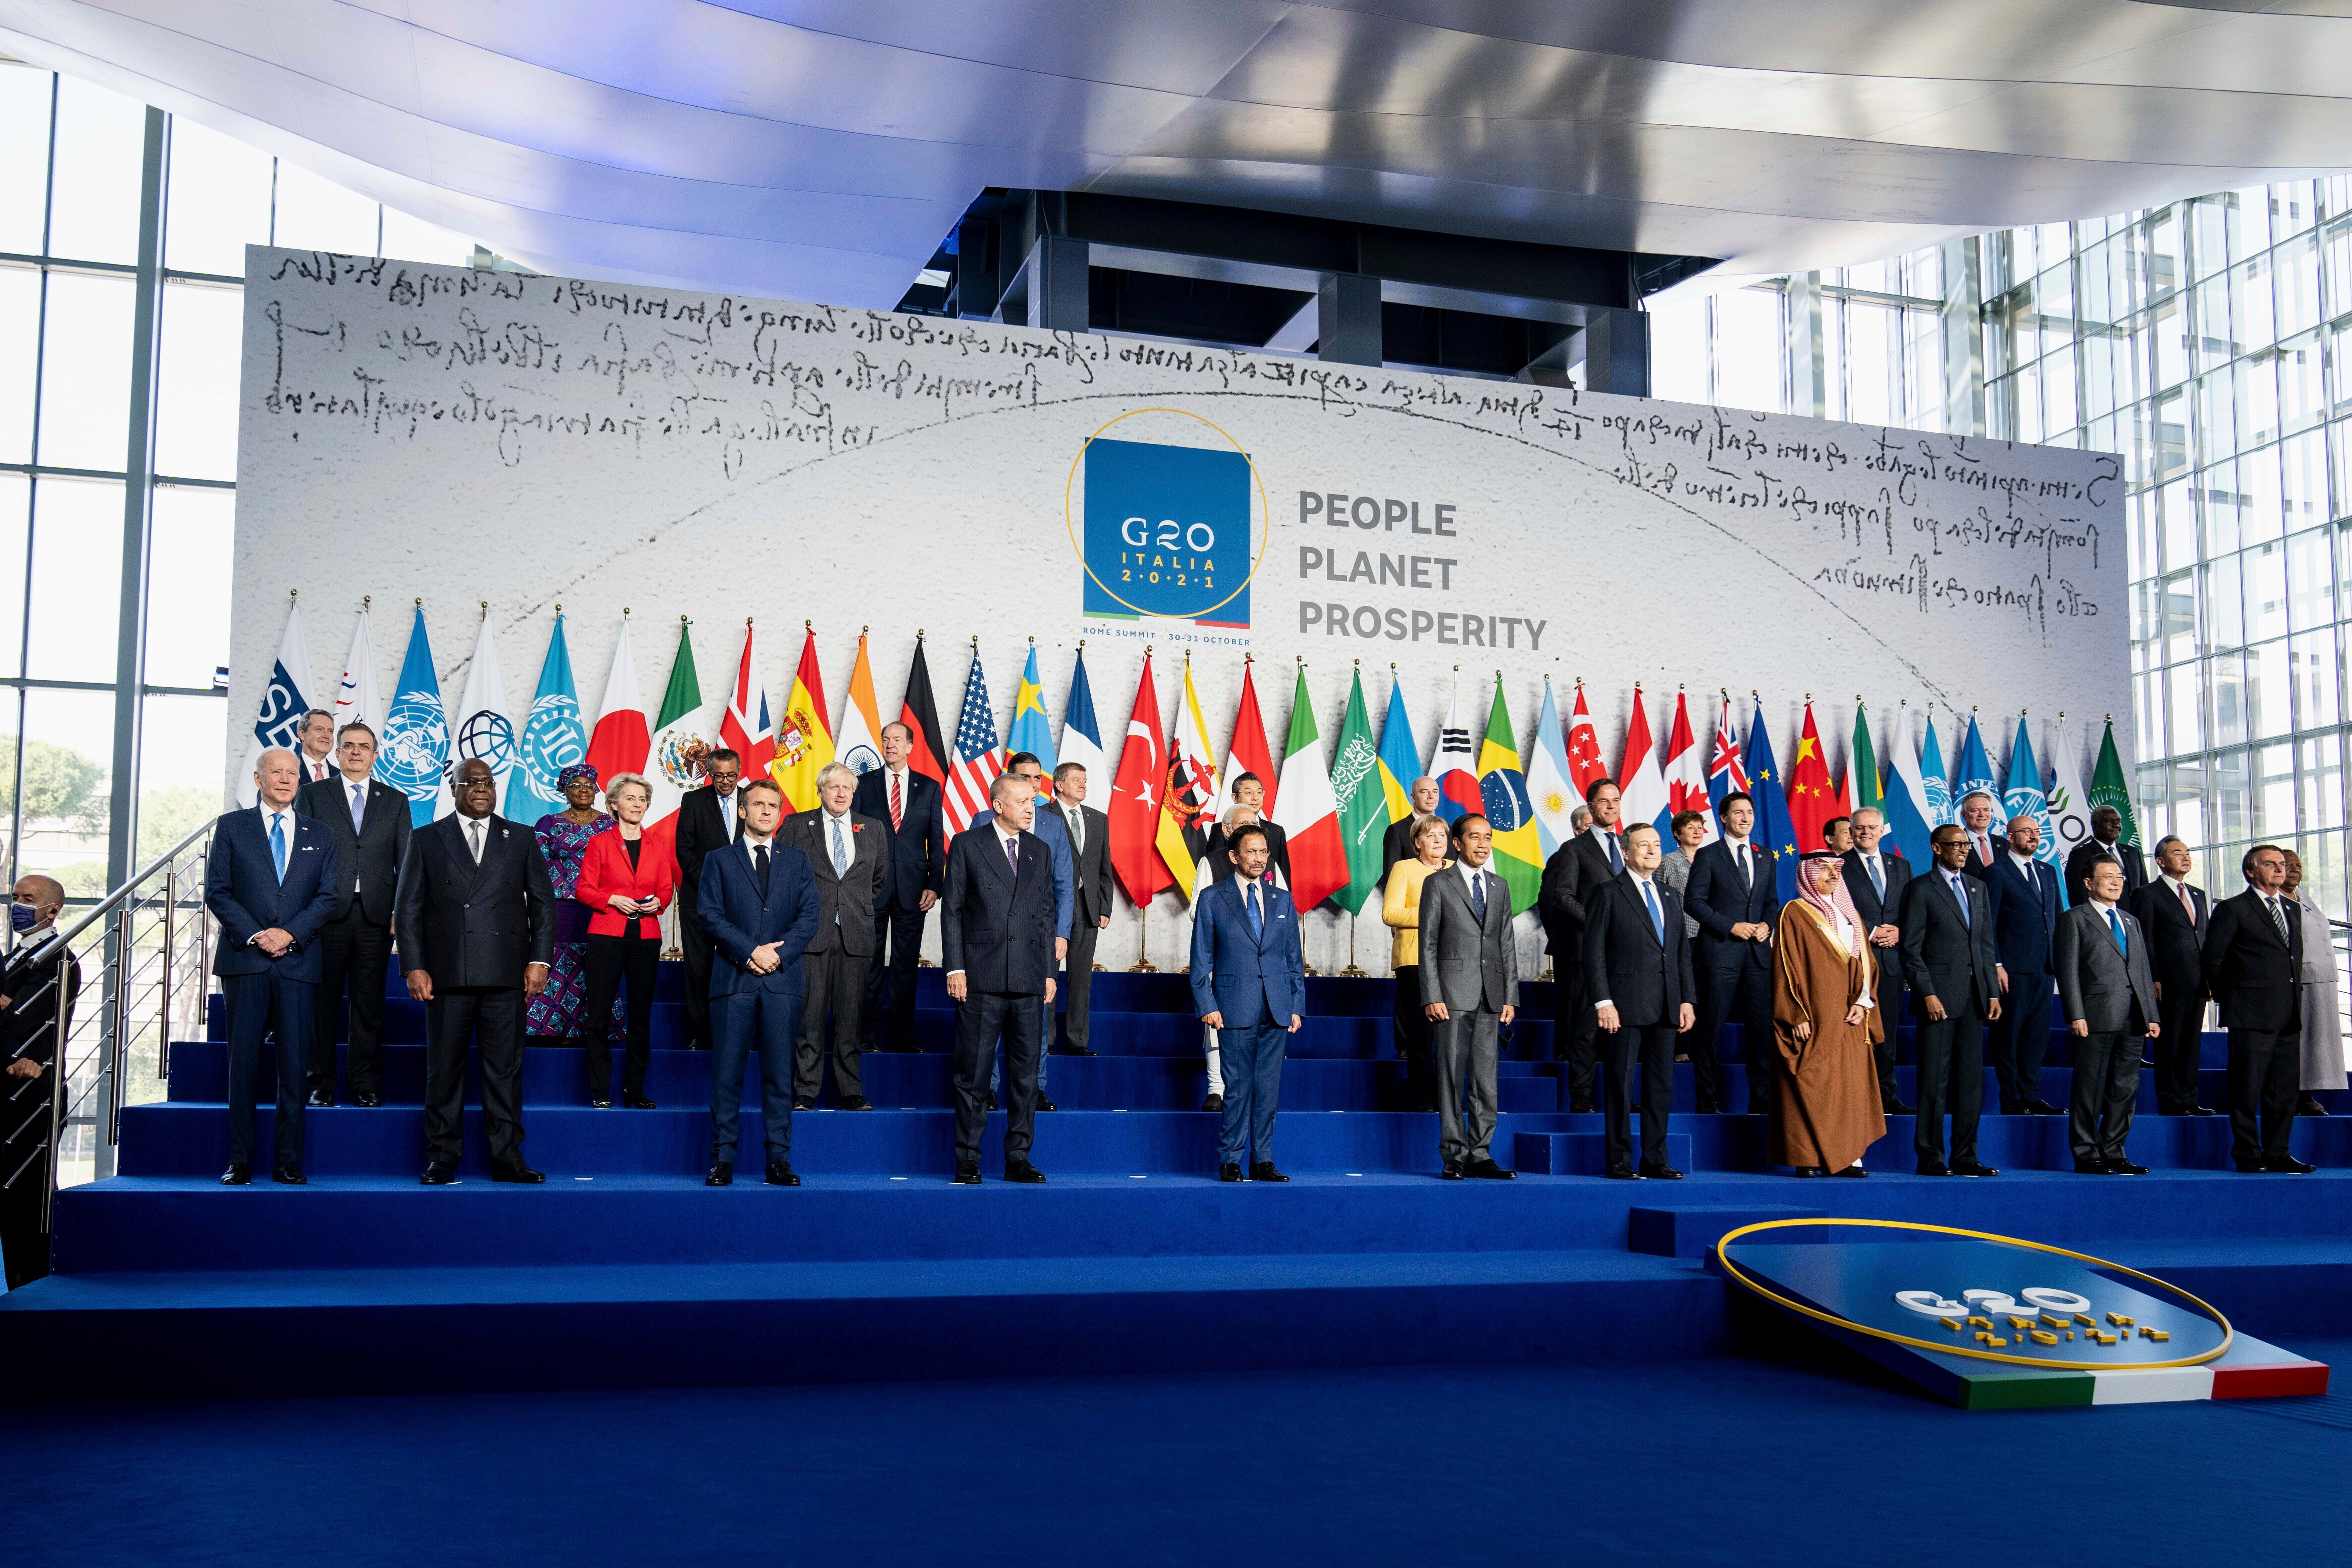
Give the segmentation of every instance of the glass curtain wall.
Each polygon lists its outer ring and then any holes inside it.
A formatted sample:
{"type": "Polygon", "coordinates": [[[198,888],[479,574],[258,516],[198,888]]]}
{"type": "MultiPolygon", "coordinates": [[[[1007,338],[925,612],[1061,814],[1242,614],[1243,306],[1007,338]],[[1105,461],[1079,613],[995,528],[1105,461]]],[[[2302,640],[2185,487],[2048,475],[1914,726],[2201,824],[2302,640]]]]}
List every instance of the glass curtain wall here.
{"type": "MultiPolygon", "coordinates": [[[[31,871],[57,877],[75,900],[90,900],[220,808],[220,784],[232,728],[226,702],[244,246],[253,242],[467,265],[473,246],[262,152],[76,79],[0,60],[0,817],[9,880],[31,871]],[[155,289],[152,331],[142,356],[137,330],[142,280],[155,289]],[[144,567],[126,599],[125,559],[144,567]],[[123,808],[134,814],[136,833],[112,831],[123,808]],[[118,790],[115,775],[126,749],[132,780],[118,790]],[[138,703],[135,726],[120,725],[126,703],[138,703]]],[[[311,628],[339,651],[344,630],[311,628]]]]}

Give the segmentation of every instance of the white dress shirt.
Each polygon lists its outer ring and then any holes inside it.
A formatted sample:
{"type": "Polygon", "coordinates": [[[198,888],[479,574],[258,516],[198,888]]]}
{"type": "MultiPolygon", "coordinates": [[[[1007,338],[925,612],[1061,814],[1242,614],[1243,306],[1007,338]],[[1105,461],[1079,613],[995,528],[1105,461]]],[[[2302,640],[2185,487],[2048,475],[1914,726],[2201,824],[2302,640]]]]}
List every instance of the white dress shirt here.
{"type": "Polygon", "coordinates": [[[305,783],[319,782],[338,775],[340,771],[328,757],[312,758],[306,751],[297,753],[302,769],[305,783]]]}
{"type": "MultiPolygon", "coordinates": [[[[1653,879],[1633,870],[1629,867],[1628,870],[1636,887],[1637,896],[1642,898],[1645,913],[1651,898],[1657,898],[1662,918],[1664,912],[1663,898],[1658,895],[1652,887],[1653,879]]],[[[1604,997],[1594,1004],[1596,1008],[1613,1005],[1613,1001],[1604,997]]]]}

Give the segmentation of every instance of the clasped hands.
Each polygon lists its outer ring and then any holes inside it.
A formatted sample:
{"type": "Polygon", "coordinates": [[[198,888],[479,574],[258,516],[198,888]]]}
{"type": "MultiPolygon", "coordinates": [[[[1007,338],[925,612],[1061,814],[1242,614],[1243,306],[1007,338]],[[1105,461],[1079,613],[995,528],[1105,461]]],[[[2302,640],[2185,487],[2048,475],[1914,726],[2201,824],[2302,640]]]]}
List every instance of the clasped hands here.
{"type": "Polygon", "coordinates": [[[1738,940],[1751,940],[1769,944],[1772,931],[1767,922],[1734,922],[1729,930],[1732,937],[1738,940]]]}
{"type": "Polygon", "coordinates": [[[608,903],[613,910],[625,916],[635,917],[648,917],[659,914],[661,907],[658,900],[651,898],[636,899],[616,892],[609,897],[608,903]]]}

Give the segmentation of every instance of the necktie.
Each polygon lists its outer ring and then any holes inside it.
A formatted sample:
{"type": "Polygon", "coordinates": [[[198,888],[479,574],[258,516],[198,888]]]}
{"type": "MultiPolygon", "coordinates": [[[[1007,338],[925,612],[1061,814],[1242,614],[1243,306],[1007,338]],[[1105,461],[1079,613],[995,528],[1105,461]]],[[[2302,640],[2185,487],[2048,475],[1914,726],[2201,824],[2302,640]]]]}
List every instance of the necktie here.
{"type": "Polygon", "coordinates": [[[478,866],[482,859],[483,850],[482,826],[480,818],[474,818],[467,821],[467,831],[470,852],[475,862],[478,866]]]}
{"type": "Polygon", "coordinates": [[[1883,904],[1885,892],[1885,887],[1881,862],[1878,857],[1874,855],[1868,858],[1868,864],[1874,886],[1883,904]]]}
{"type": "Polygon", "coordinates": [[[352,794],[351,812],[353,829],[356,835],[362,828],[365,807],[365,795],[364,785],[353,783],[351,786],[352,794]]]}
{"type": "Polygon", "coordinates": [[[1947,875],[1954,895],[1959,905],[1965,927],[1972,924],[1965,885],[1960,875],[1957,873],[1951,873],[1947,875]]]}
{"type": "Polygon", "coordinates": [[[1008,872],[1017,883],[1019,853],[1017,838],[1009,838],[1004,841],[1008,863],[1008,872]]]}
{"type": "Polygon", "coordinates": [[[1643,884],[1646,902],[1655,935],[1663,946],[1664,933],[1664,924],[1661,908],[1654,883],[1645,880],[1643,884]]]}
{"type": "Polygon", "coordinates": [[[735,830],[734,800],[731,792],[722,794],[719,803],[722,817],[722,823],[727,836],[731,839],[735,830]]]}
{"type": "Polygon", "coordinates": [[[1602,835],[1604,845],[1607,849],[1612,872],[1622,874],[1624,868],[1616,836],[1602,829],[1602,835]]]}
{"type": "Polygon", "coordinates": [[[845,876],[851,864],[851,857],[845,830],[845,819],[841,817],[830,817],[832,834],[832,861],[837,879],[845,876]]]}
{"type": "Polygon", "coordinates": [[[2284,942],[2292,944],[2281,901],[2274,897],[2266,898],[2275,925],[2284,942]]]}
{"type": "Polygon", "coordinates": [[[2175,884],[2186,915],[2193,929],[2197,923],[2198,918],[2195,904],[2186,884],[2175,884]]]}
{"type": "Polygon", "coordinates": [[[2127,939],[2116,910],[2110,909],[2107,912],[2107,920],[2119,950],[2126,958],[2128,955],[2127,939]]]}
{"type": "Polygon", "coordinates": [[[893,771],[890,775],[889,810],[894,832],[902,827],[903,816],[902,776],[899,772],[893,771]]]}
{"type": "Polygon", "coordinates": [[[1082,855],[1084,847],[1083,839],[1084,826],[1082,817],[1082,810],[1074,807],[1066,809],[1066,816],[1071,839],[1073,856],[1082,855]]]}
{"type": "Polygon", "coordinates": [[[1486,900],[1484,874],[1474,869],[1470,874],[1474,914],[1482,928],[1486,917],[1486,900]]]}
{"type": "Polygon", "coordinates": [[[753,854],[756,883],[763,902],[769,894],[771,863],[769,847],[762,844],[754,847],[753,854]]]}
{"type": "Polygon", "coordinates": [[[284,828],[283,813],[273,813],[271,816],[270,841],[278,878],[281,883],[287,871],[288,849],[284,828]]]}
{"type": "Polygon", "coordinates": [[[1258,884],[1253,879],[1245,889],[1245,908],[1249,928],[1254,938],[1263,936],[1263,920],[1258,902],[1258,884]]]}

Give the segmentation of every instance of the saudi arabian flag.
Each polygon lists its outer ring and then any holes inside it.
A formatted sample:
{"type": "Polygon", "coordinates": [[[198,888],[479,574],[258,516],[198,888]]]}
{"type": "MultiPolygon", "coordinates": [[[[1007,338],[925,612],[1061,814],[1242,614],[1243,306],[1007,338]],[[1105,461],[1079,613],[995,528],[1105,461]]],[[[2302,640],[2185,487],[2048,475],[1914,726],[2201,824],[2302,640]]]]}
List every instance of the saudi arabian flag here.
{"type": "Polygon", "coordinates": [[[2132,804],[2129,787],[2116,742],[2111,718],[2107,723],[2088,794],[2092,806],[2111,806],[2121,815],[2123,829],[2120,842],[2137,847],[2141,847],[2141,833],[2132,804]]]}
{"type": "Polygon", "coordinates": [[[1350,915],[1358,914],[1381,889],[1382,845],[1390,820],[1374,736],[1369,721],[1360,669],[1355,672],[1339,737],[1330,776],[1349,880],[1333,896],[1350,915]]]}
{"type": "Polygon", "coordinates": [[[1851,796],[1849,809],[1873,808],[1884,811],[1880,773],[1864,705],[1858,698],[1853,732],[1851,764],[1847,775],[1851,796]]]}
{"type": "Polygon", "coordinates": [[[1497,679],[1487,729],[1478,754],[1478,779],[1484,811],[1493,833],[1493,868],[1508,888],[1514,915],[1533,909],[1542,879],[1544,858],[1536,815],[1522,769],[1501,680],[1497,679]]]}

